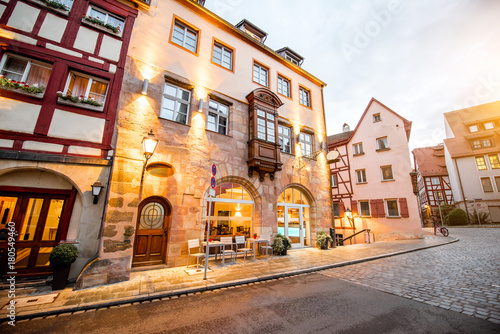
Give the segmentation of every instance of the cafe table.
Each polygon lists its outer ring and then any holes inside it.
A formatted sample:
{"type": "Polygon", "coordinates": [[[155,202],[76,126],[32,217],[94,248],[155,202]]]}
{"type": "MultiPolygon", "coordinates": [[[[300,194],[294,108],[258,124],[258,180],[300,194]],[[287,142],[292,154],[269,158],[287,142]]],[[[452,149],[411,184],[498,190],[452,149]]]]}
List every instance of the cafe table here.
{"type": "MultiPolygon", "coordinates": [[[[209,240],[209,249],[211,248],[215,248],[215,261],[217,261],[217,255],[220,253],[222,254],[222,266],[224,266],[225,260],[224,256],[225,244],[219,241],[214,241],[210,242],[209,240]],[[222,246],[222,252],[220,252],[220,246],[221,248],[222,246]]],[[[204,251],[206,251],[206,246],[207,242],[205,241],[200,244],[203,246],[204,251]]]]}
{"type": "MultiPolygon", "coordinates": [[[[267,247],[269,242],[267,239],[255,238],[249,238],[245,240],[252,244],[253,252],[253,259],[255,262],[256,250],[258,245],[262,243],[265,243],[267,247]]],[[[266,261],[268,258],[267,252],[266,251],[266,261]]]]}

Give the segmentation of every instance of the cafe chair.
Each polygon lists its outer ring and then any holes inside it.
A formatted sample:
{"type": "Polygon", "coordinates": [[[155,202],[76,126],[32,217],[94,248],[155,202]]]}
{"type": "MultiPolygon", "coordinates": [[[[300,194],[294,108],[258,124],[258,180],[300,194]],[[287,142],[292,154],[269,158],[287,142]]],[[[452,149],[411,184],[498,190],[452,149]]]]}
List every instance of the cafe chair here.
{"type": "Polygon", "coordinates": [[[188,258],[187,267],[189,267],[189,261],[191,256],[196,257],[197,261],[197,268],[196,268],[198,271],[200,258],[204,259],[205,261],[206,254],[200,252],[200,243],[199,239],[190,239],[192,240],[188,240],[188,258]],[[192,249],[195,249],[195,247],[197,252],[192,253],[192,249]]]}
{"type": "Polygon", "coordinates": [[[227,254],[229,254],[231,259],[234,256],[236,262],[236,253],[232,248],[233,244],[232,239],[234,238],[230,237],[220,237],[220,242],[226,245],[222,255],[225,262],[226,253],[227,254]]]}
{"type": "Polygon", "coordinates": [[[261,235],[260,238],[263,239],[268,240],[267,245],[262,245],[261,247],[261,251],[262,253],[265,249],[266,255],[266,259],[268,255],[270,252],[271,258],[273,255],[273,249],[270,235],[261,235]]]}
{"type": "Polygon", "coordinates": [[[253,253],[253,249],[251,248],[247,248],[246,245],[245,236],[236,236],[235,239],[235,245],[237,253],[243,253],[244,255],[244,260],[246,263],[246,258],[247,254],[250,254],[250,257],[253,253]],[[242,245],[242,247],[240,248],[238,247],[242,245]]]}

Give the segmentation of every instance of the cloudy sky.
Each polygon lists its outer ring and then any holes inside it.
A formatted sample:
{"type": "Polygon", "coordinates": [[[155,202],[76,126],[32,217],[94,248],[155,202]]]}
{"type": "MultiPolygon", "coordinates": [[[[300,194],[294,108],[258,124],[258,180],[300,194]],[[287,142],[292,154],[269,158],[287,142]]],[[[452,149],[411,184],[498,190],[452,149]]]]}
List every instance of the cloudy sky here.
{"type": "Polygon", "coordinates": [[[374,97],[413,123],[410,141],[410,148],[429,146],[442,142],[444,137],[443,113],[471,106],[500,100],[500,0],[254,0],[206,0],[206,7],[231,23],[236,24],[244,17],[269,34],[265,44],[274,49],[287,46],[305,57],[302,67],[328,84],[324,91],[328,135],[340,132],[344,121],[354,128],[370,99],[374,97]]]}

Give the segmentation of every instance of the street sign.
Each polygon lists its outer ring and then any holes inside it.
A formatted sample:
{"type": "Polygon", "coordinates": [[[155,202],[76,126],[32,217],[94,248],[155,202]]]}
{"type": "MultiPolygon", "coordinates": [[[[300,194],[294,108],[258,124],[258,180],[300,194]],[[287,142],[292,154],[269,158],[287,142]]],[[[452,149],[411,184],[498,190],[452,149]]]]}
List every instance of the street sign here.
{"type": "Polygon", "coordinates": [[[215,197],[215,193],[216,194],[214,189],[209,189],[209,194],[211,197],[215,197]]]}
{"type": "Polygon", "coordinates": [[[214,188],[215,188],[216,182],[215,177],[212,177],[211,180],[211,187],[214,188]]]}
{"type": "Polygon", "coordinates": [[[212,167],[212,172],[213,176],[216,176],[217,169],[215,164],[213,164],[212,167]]]}

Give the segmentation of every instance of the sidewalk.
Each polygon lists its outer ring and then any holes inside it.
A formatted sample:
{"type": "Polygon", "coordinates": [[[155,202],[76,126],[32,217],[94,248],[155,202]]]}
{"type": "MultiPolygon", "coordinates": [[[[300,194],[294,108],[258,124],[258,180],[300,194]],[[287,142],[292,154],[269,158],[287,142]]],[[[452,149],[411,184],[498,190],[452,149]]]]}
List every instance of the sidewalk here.
{"type": "MultiPolygon", "coordinates": [[[[265,256],[257,258],[255,262],[248,258],[245,263],[241,257],[236,262],[228,260],[223,268],[219,262],[210,261],[209,266],[214,270],[207,273],[207,280],[203,279],[204,273],[202,269],[198,274],[193,270],[186,271],[186,267],[181,267],[132,272],[129,281],[93,288],[75,291],[69,285],[65,290],[52,291],[50,286],[17,289],[15,293],[16,307],[16,321],[24,319],[54,315],[62,313],[81,312],[88,310],[146,301],[158,300],[193,293],[224,288],[310,272],[353,264],[406,253],[459,241],[451,237],[435,236],[424,230],[425,238],[417,240],[407,240],[354,245],[325,250],[314,248],[290,249],[287,256],[275,256],[266,261],[265,256]]],[[[7,321],[8,290],[2,290],[0,294],[0,304],[1,309],[0,322],[7,321]]],[[[189,269],[196,269],[194,265],[189,269]]]]}

